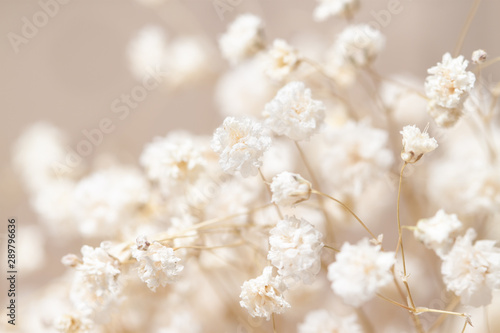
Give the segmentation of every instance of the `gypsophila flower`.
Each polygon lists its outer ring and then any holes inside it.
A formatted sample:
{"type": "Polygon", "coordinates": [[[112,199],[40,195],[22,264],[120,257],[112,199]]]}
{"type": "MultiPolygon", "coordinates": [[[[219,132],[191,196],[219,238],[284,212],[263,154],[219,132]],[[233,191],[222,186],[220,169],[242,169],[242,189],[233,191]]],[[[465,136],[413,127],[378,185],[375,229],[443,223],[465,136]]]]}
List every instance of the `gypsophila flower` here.
{"type": "Polygon", "coordinates": [[[380,245],[372,245],[368,238],[364,238],[355,245],[345,242],[336,257],[336,261],[328,266],[328,279],[332,282],[331,287],[336,294],[342,297],[345,303],[357,307],[368,301],[375,296],[379,289],[385,286],[392,281],[392,275],[390,271],[395,262],[395,256],[394,252],[383,252],[380,245]]]}
{"type": "Polygon", "coordinates": [[[237,17],[228,27],[227,31],[219,38],[219,45],[223,56],[233,65],[234,65],[251,56],[263,48],[264,44],[263,21],[258,17],[251,14],[244,14],[237,17]]]}
{"type": "Polygon", "coordinates": [[[490,304],[492,300],[492,290],[496,290],[500,288],[500,248],[494,246],[497,241],[489,240],[482,240],[473,242],[477,235],[474,229],[470,228],[463,237],[458,237],[452,249],[444,259],[441,268],[444,282],[447,288],[461,298],[461,303],[477,307],[490,304]]]}
{"type": "Polygon", "coordinates": [[[132,255],[139,263],[138,271],[140,279],[147,284],[147,285],[152,291],[156,291],[156,288],[160,286],[164,287],[168,284],[175,282],[183,267],[179,262],[181,259],[175,256],[174,250],[163,245],[157,242],[153,242],[149,245],[145,247],[146,243],[139,237],[137,244],[132,249],[132,255]]]}
{"type": "Polygon", "coordinates": [[[287,216],[285,219],[279,221],[273,229],[271,229],[269,239],[270,249],[267,257],[278,270],[278,274],[284,278],[291,278],[296,281],[301,281],[307,284],[311,284],[320,270],[321,266],[320,254],[324,244],[321,241],[323,235],[311,224],[305,220],[287,216]]]}
{"type": "Polygon", "coordinates": [[[487,54],[484,50],[480,49],[478,49],[473,52],[471,60],[472,60],[472,63],[477,64],[481,64],[485,62],[487,58],[488,55],[487,54]]]}
{"type": "Polygon", "coordinates": [[[82,258],[82,263],[75,266],[76,272],[70,294],[71,299],[76,308],[85,314],[90,314],[104,309],[116,300],[121,290],[118,278],[120,274],[119,263],[108,254],[106,245],[103,242],[100,247],[95,248],[85,245],[81,248],[82,258]]]}
{"type": "Polygon", "coordinates": [[[299,56],[295,50],[284,40],[280,39],[273,40],[273,44],[267,55],[268,63],[265,73],[272,79],[277,81],[281,81],[285,79],[297,66],[299,62],[299,56]]]}
{"type": "Polygon", "coordinates": [[[427,70],[430,75],[426,78],[425,85],[426,96],[430,99],[428,106],[428,110],[439,126],[446,127],[454,125],[462,113],[455,109],[461,109],[464,101],[473,87],[475,82],[475,75],[471,72],[465,70],[469,62],[462,56],[453,59],[450,54],[446,53],[442,58],[442,62],[427,70]],[[448,111],[451,115],[445,115],[448,111]]]}
{"type": "Polygon", "coordinates": [[[357,25],[350,25],[339,34],[333,48],[337,51],[337,55],[342,60],[345,65],[350,65],[357,68],[369,65],[381,51],[385,43],[385,39],[381,32],[366,24],[361,24],[357,25]]]}
{"type": "Polygon", "coordinates": [[[270,187],[272,194],[272,202],[284,206],[291,206],[308,199],[311,195],[312,187],[311,183],[302,177],[301,175],[285,171],[275,176],[272,181],[270,187]]]}
{"type": "Polygon", "coordinates": [[[438,146],[437,142],[434,138],[430,138],[426,128],[423,133],[422,131],[414,125],[409,125],[404,127],[401,133],[403,137],[402,141],[403,149],[401,153],[401,157],[405,162],[410,163],[414,163],[418,161],[424,154],[435,150],[438,146]]]}
{"type": "Polygon", "coordinates": [[[247,117],[236,118],[232,117],[227,117],[224,121],[222,126],[215,130],[211,144],[212,149],[220,155],[219,164],[225,173],[234,174],[239,171],[243,177],[253,176],[258,173],[258,169],[262,164],[261,160],[263,153],[271,146],[271,138],[265,134],[263,126],[258,122],[247,117]]]}
{"type": "Polygon", "coordinates": [[[272,313],[280,314],[284,312],[290,305],[284,298],[283,294],[286,289],[280,277],[273,277],[272,273],[273,267],[271,266],[267,266],[259,277],[244,282],[242,287],[240,306],[247,309],[249,313],[252,317],[262,317],[270,320],[272,313]]]}
{"type": "Polygon", "coordinates": [[[130,42],[128,46],[128,56],[130,65],[130,69],[135,78],[141,80],[159,70],[164,69],[167,48],[166,35],[161,27],[151,25],[142,28],[130,42]]]}
{"type": "Polygon", "coordinates": [[[322,309],[309,312],[302,323],[298,325],[297,333],[362,333],[363,331],[357,319],[356,315],[352,315],[345,317],[334,316],[326,310],[322,309]]]}
{"type": "Polygon", "coordinates": [[[93,328],[93,322],[89,319],[81,316],[75,315],[65,315],[57,317],[54,321],[53,326],[58,332],[67,333],[84,333],[91,332],[93,328]]]}
{"type": "Polygon", "coordinates": [[[360,5],[360,0],[317,0],[320,2],[317,6],[314,11],[314,19],[317,21],[323,21],[332,16],[342,16],[351,17],[359,9],[360,5]]]}
{"type": "Polygon", "coordinates": [[[419,220],[414,231],[415,238],[424,243],[426,247],[434,250],[442,259],[448,252],[452,245],[457,232],[461,229],[462,225],[455,214],[448,214],[442,209],[437,212],[435,216],[431,218],[419,220]]]}
{"type": "Polygon", "coordinates": [[[305,86],[304,82],[290,82],[278,91],[274,99],[266,105],[263,114],[266,118],[266,125],[279,135],[285,135],[294,141],[307,140],[318,131],[324,119],[325,106],[322,102],[312,99],[311,94],[311,90],[305,86]]]}

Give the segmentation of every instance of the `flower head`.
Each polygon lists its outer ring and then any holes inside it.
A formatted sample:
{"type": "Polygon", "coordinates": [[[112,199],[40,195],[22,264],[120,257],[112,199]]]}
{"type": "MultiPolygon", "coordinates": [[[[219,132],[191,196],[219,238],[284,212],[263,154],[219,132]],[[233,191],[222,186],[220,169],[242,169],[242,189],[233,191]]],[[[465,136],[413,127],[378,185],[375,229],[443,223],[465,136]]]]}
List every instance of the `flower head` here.
{"type": "Polygon", "coordinates": [[[290,305],[284,298],[283,293],[285,289],[280,277],[273,277],[272,274],[273,267],[270,266],[265,267],[261,276],[244,282],[240,296],[241,300],[240,303],[241,307],[246,308],[252,317],[265,317],[268,321],[273,313],[279,314],[284,312],[290,305]]]}
{"type": "Polygon", "coordinates": [[[487,58],[488,55],[487,55],[486,51],[482,50],[483,49],[478,49],[473,52],[472,57],[471,59],[474,64],[481,64],[485,62],[487,58]]]}
{"type": "Polygon", "coordinates": [[[268,65],[266,69],[266,74],[272,79],[277,81],[281,81],[285,79],[297,66],[299,62],[299,57],[296,51],[284,40],[280,39],[276,39],[273,43],[272,47],[268,52],[267,56],[268,60],[268,65]]]}
{"type": "Polygon", "coordinates": [[[337,55],[345,65],[352,66],[356,68],[365,67],[371,63],[381,51],[385,43],[385,39],[381,32],[365,24],[361,24],[357,25],[351,25],[344,29],[339,35],[334,45],[337,55]]]}
{"type": "Polygon", "coordinates": [[[343,298],[344,302],[350,305],[358,307],[373,297],[378,290],[392,281],[392,276],[390,270],[395,262],[394,252],[381,252],[381,245],[372,245],[368,239],[366,237],[355,245],[344,243],[340,251],[336,256],[336,261],[329,265],[328,270],[328,279],[332,282],[331,286],[334,292],[343,298]]]}
{"type": "Polygon", "coordinates": [[[357,319],[356,315],[352,315],[345,317],[338,317],[333,315],[326,310],[322,309],[309,312],[302,323],[298,325],[297,333],[362,333],[363,331],[357,319]]]}
{"type": "Polygon", "coordinates": [[[317,21],[322,21],[326,20],[329,16],[343,16],[350,17],[359,9],[360,5],[360,0],[317,0],[320,2],[317,6],[314,11],[314,19],[317,21]]]}
{"type": "Polygon", "coordinates": [[[490,304],[492,300],[492,290],[500,289],[500,248],[494,246],[497,241],[489,240],[484,240],[473,242],[477,235],[474,229],[470,228],[463,237],[458,237],[452,249],[444,259],[441,269],[444,281],[448,290],[453,291],[456,295],[461,297],[462,303],[473,306],[481,306],[490,304]]]}
{"type": "Polygon", "coordinates": [[[290,82],[278,91],[274,99],[266,105],[263,114],[267,118],[266,123],[277,135],[285,135],[294,141],[307,140],[315,133],[319,130],[321,124],[323,124],[325,107],[322,102],[311,98],[311,90],[305,86],[304,82],[290,82]]]}
{"type": "Polygon", "coordinates": [[[403,138],[402,140],[403,148],[401,156],[404,161],[408,163],[414,163],[418,161],[424,154],[435,150],[438,146],[437,142],[434,138],[430,138],[428,134],[425,129],[423,133],[421,130],[414,125],[409,125],[404,127],[400,133],[402,134],[403,138]]]}
{"type": "Polygon", "coordinates": [[[274,177],[270,186],[272,194],[272,202],[273,202],[279,205],[287,206],[291,206],[305,200],[309,199],[312,189],[312,184],[300,175],[284,171],[274,177]]]}
{"type": "Polygon", "coordinates": [[[225,173],[234,174],[239,171],[243,177],[253,176],[257,174],[258,168],[262,165],[261,158],[263,154],[271,145],[271,138],[265,134],[262,125],[258,122],[246,117],[239,118],[227,117],[224,121],[222,126],[215,131],[212,141],[211,146],[214,151],[220,155],[219,163],[225,173]]]}
{"type": "Polygon", "coordinates": [[[321,239],[323,235],[312,225],[304,219],[298,219],[294,217],[286,217],[282,220],[270,231],[270,236],[269,240],[270,248],[267,258],[271,261],[272,265],[278,268],[278,274],[284,278],[289,277],[297,281],[301,281],[307,284],[312,283],[321,266],[320,256],[323,245],[321,239]]]}
{"type": "Polygon", "coordinates": [[[233,65],[234,65],[253,55],[261,49],[264,45],[263,38],[263,21],[258,17],[251,14],[244,14],[237,17],[229,26],[225,34],[222,35],[219,40],[219,45],[223,56],[233,65]]]}

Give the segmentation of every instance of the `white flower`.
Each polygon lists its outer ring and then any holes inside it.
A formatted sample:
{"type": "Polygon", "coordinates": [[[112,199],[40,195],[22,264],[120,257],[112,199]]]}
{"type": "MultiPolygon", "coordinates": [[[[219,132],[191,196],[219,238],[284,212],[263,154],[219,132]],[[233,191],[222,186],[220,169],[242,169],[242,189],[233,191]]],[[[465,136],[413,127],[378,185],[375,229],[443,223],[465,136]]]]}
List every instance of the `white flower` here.
{"type": "Polygon", "coordinates": [[[59,332],[66,333],[83,333],[92,332],[93,326],[94,326],[92,320],[89,319],[82,316],[76,315],[70,315],[66,314],[68,315],[63,315],[58,317],[54,319],[53,325],[55,329],[59,332]]]}
{"type": "Polygon", "coordinates": [[[490,240],[486,240],[476,241],[474,245],[472,243],[476,236],[474,229],[470,228],[463,237],[458,237],[453,247],[444,260],[442,264],[441,270],[444,282],[449,290],[460,296],[463,304],[470,305],[475,307],[489,305],[492,300],[492,290],[496,290],[500,288],[500,249],[495,246],[496,241],[490,240]]]}
{"type": "Polygon", "coordinates": [[[267,56],[268,60],[268,64],[266,70],[266,74],[272,79],[277,81],[281,81],[285,79],[297,66],[299,62],[299,57],[296,51],[284,40],[280,39],[276,39],[273,43],[272,47],[268,52],[267,56]]]}
{"type": "Polygon", "coordinates": [[[488,55],[487,54],[484,50],[480,49],[478,49],[473,52],[471,60],[472,60],[472,63],[477,64],[481,64],[485,62],[487,58],[488,55]]]}
{"type": "Polygon", "coordinates": [[[368,239],[364,238],[355,246],[345,242],[340,251],[336,256],[336,261],[328,266],[328,279],[332,282],[331,287],[336,294],[342,297],[345,303],[357,307],[361,305],[372,298],[380,288],[385,286],[392,281],[392,276],[390,270],[395,262],[395,256],[394,252],[381,252],[381,245],[372,245],[368,239]]]}
{"type": "Polygon", "coordinates": [[[117,228],[133,218],[134,216],[148,200],[149,196],[149,186],[147,181],[137,169],[127,168],[116,167],[96,172],[81,180],[77,185],[74,192],[74,209],[80,231],[86,235],[90,236],[103,235],[113,235],[117,233],[117,228]]]}
{"type": "Polygon", "coordinates": [[[323,235],[311,224],[303,219],[298,219],[294,217],[285,217],[285,219],[279,221],[275,227],[271,229],[269,239],[270,249],[267,257],[278,270],[278,274],[284,278],[290,277],[296,281],[301,281],[307,284],[311,284],[320,270],[321,266],[320,254],[324,244],[321,241],[323,235]]]}
{"type": "Polygon", "coordinates": [[[252,317],[265,317],[268,321],[273,313],[279,314],[284,312],[290,305],[284,298],[283,293],[285,289],[280,277],[273,277],[272,274],[273,267],[270,266],[265,267],[261,276],[244,282],[240,296],[241,299],[240,306],[247,309],[249,313],[252,317]]]}
{"type": "Polygon", "coordinates": [[[337,55],[343,63],[345,65],[350,65],[357,68],[369,65],[381,51],[385,43],[385,39],[381,32],[365,24],[361,24],[357,25],[350,25],[339,34],[333,48],[337,51],[337,55]]]}
{"type": "Polygon", "coordinates": [[[319,130],[321,124],[323,124],[325,107],[322,102],[311,98],[311,90],[305,86],[304,82],[290,82],[278,91],[274,99],[266,105],[263,114],[267,118],[266,123],[277,135],[285,135],[294,141],[307,140],[315,133],[319,130]]]}
{"type": "Polygon", "coordinates": [[[157,242],[152,242],[149,246],[144,246],[148,243],[143,241],[140,237],[137,244],[132,249],[132,255],[139,263],[138,273],[140,278],[152,291],[156,291],[156,288],[160,286],[164,287],[168,284],[175,282],[178,276],[183,269],[183,266],[177,263],[182,260],[174,255],[174,250],[163,245],[157,242]]]}
{"type": "Polygon", "coordinates": [[[272,202],[284,206],[291,206],[308,199],[311,194],[312,187],[311,183],[302,177],[301,175],[285,171],[275,176],[272,181],[270,187],[272,194],[272,202]]]}
{"type": "Polygon", "coordinates": [[[85,245],[81,248],[82,258],[82,263],[76,266],[76,272],[70,294],[70,298],[77,309],[83,313],[88,314],[102,310],[111,304],[118,296],[121,290],[121,286],[118,282],[118,277],[120,274],[119,263],[107,253],[104,243],[99,247],[95,248],[85,245]]]}
{"type": "Polygon", "coordinates": [[[436,124],[440,127],[448,128],[454,125],[460,119],[463,114],[462,108],[445,108],[435,104],[433,105],[429,105],[427,110],[429,114],[434,120],[436,124]]]}
{"type": "Polygon", "coordinates": [[[360,5],[360,0],[317,0],[320,2],[317,6],[314,11],[314,19],[317,21],[322,21],[326,20],[329,16],[343,16],[350,17],[359,9],[360,5]]]}
{"type": "Polygon", "coordinates": [[[264,46],[263,35],[263,21],[258,17],[251,14],[244,14],[237,17],[229,26],[225,34],[222,35],[219,40],[219,44],[223,57],[227,59],[232,65],[234,65],[258,52],[264,46]]]}
{"type": "Polygon", "coordinates": [[[260,123],[246,117],[239,118],[227,117],[224,121],[222,126],[217,129],[214,134],[211,145],[212,149],[220,155],[219,164],[225,173],[234,174],[239,171],[243,177],[253,176],[258,173],[258,168],[262,165],[261,158],[264,152],[268,149],[271,144],[271,138],[264,133],[264,129],[260,123]]]}
{"type": "Polygon", "coordinates": [[[465,70],[469,62],[462,56],[453,59],[450,54],[446,53],[442,58],[442,62],[427,70],[430,75],[426,78],[425,85],[426,96],[430,99],[428,110],[435,119],[438,125],[446,127],[452,126],[458,119],[460,115],[453,109],[461,108],[468,94],[473,87],[475,82],[475,75],[471,72],[465,70]],[[443,113],[447,113],[447,108],[452,115],[444,116],[443,113]]]}
{"type": "Polygon", "coordinates": [[[437,212],[435,216],[431,218],[419,220],[414,231],[415,238],[424,243],[426,247],[433,250],[442,258],[450,249],[453,243],[454,237],[457,231],[462,228],[462,223],[460,222],[455,214],[448,214],[442,209],[437,212]]]}
{"type": "Polygon", "coordinates": [[[177,311],[172,314],[171,319],[169,322],[169,326],[165,328],[160,329],[154,333],[203,333],[202,325],[198,321],[198,320],[192,313],[185,311],[177,311]]]}
{"type": "Polygon", "coordinates": [[[140,163],[146,170],[148,178],[159,183],[161,188],[166,192],[177,185],[194,183],[205,169],[207,162],[204,155],[208,147],[204,147],[202,141],[188,133],[180,131],[175,131],[162,138],[158,137],[152,142],[146,145],[140,157],[140,163]]]}
{"type": "Polygon", "coordinates": [[[152,25],[142,28],[130,42],[127,49],[130,66],[130,70],[137,80],[141,80],[160,69],[164,69],[167,46],[166,35],[161,27],[152,25]]]}
{"type": "Polygon", "coordinates": [[[357,319],[356,315],[352,315],[345,317],[340,317],[332,315],[327,310],[322,309],[309,312],[302,323],[298,325],[297,333],[362,333],[363,331],[357,319]]]}
{"type": "Polygon", "coordinates": [[[410,163],[414,163],[418,161],[424,154],[435,150],[438,146],[437,142],[434,138],[430,138],[426,128],[423,133],[422,131],[414,125],[409,125],[404,127],[401,133],[403,137],[402,141],[403,149],[401,153],[401,157],[405,162],[410,163]]]}

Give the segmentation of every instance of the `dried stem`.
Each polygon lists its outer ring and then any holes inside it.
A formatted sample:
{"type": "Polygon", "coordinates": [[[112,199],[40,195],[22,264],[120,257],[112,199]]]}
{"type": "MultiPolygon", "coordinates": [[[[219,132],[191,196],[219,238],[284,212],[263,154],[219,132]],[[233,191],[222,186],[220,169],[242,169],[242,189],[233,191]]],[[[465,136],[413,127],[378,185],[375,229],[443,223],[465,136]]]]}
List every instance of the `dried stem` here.
{"type": "Polygon", "coordinates": [[[454,57],[457,57],[460,53],[466,36],[469,30],[471,24],[478,9],[481,2],[481,0],[475,0],[470,10],[467,18],[465,23],[463,27],[459,38],[456,45],[454,52],[454,57]]]}

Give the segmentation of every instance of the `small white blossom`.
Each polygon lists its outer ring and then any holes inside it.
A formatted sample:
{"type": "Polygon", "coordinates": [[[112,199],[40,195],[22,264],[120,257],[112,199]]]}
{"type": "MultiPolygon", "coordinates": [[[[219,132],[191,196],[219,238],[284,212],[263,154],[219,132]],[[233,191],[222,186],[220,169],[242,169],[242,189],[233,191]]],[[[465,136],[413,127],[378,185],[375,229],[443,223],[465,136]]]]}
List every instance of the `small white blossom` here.
{"type": "Polygon", "coordinates": [[[181,259],[175,256],[174,250],[163,245],[157,242],[154,242],[147,246],[142,239],[138,239],[137,245],[132,248],[132,255],[139,263],[138,273],[140,278],[152,291],[156,291],[156,288],[160,286],[164,287],[165,286],[176,281],[177,277],[183,269],[182,265],[178,263],[181,259]]]}
{"type": "Polygon", "coordinates": [[[359,9],[360,5],[360,0],[317,0],[320,2],[317,6],[314,11],[314,19],[317,21],[323,21],[332,16],[342,16],[351,17],[359,9]]]}
{"type": "Polygon", "coordinates": [[[419,220],[414,231],[415,238],[424,243],[426,247],[432,249],[442,258],[451,248],[456,232],[462,227],[462,223],[460,222],[455,214],[448,214],[442,209],[437,212],[435,216],[431,218],[419,220]]]}
{"type": "Polygon", "coordinates": [[[118,282],[118,278],[120,274],[119,263],[109,255],[104,244],[99,247],[95,248],[85,245],[81,249],[82,257],[81,264],[76,265],[76,272],[70,294],[71,299],[76,308],[85,314],[90,314],[96,311],[101,311],[116,300],[121,290],[121,286],[118,282]]]}
{"type": "Polygon", "coordinates": [[[237,17],[228,27],[227,31],[219,38],[219,45],[223,56],[233,65],[234,65],[251,56],[260,50],[261,50],[264,44],[263,37],[264,34],[263,29],[264,28],[262,20],[258,17],[251,14],[244,14],[237,17]]]}
{"type": "Polygon", "coordinates": [[[54,319],[53,325],[55,329],[59,332],[64,333],[88,333],[92,332],[93,326],[94,326],[92,320],[78,315],[63,315],[54,319]]]}
{"type": "Polygon", "coordinates": [[[423,133],[422,131],[414,125],[409,125],[404,127],[401,133],[403,137],[402,141],[403,149],[401,153],[401,157],[405,162],[410,163],[414,163],[418,161],[424,154],[435,150],[438,146],[437,142],[434,138],[430,138],[428,133],[426,132],[426,128],[423,133]]]}
{"type": "Polygon", "coordinates": [[[283,293],[285,289],[280,277],[273,277],[272,274],[273,266],[267,266],[259,277],[244,282],[240,296],[241,299],[240,306],[247,309],[249,313],[252,317],[264,317],[269,321],[273,313],[279,314],[284,312],[290,305],[284,298],[283,293]]]}
{"type": "Polygon", "coordinates": [[[294,141],[307,140],[318,131],[325,117],[324,113],[325,109],[323,102],[312,99],[311,94],[311,90],[305,86],[304,82],[291,82],[280,89],[274,99],[266,105],[263,114],[266,118],[266,125],[279,135],[285,135],[294,141]]]}
{"type": "Polygon", "coordinates": [[[284,40],[280,39],[276,39],[273,43],[272,47],[268,52],[267,56],[268,60],[268,65],[266,69],[266,74],[272,79],[278,81],[283,81],[297,66],[299,62],[299,56],[296,50],[295,50],[284,40]]]}
{"type": "Polygon", "coordinates": [[[462,113],[455,109],[461,109],[466,98],[473,87],[475,82],[475,75],[471,72],[465,70],[469,62],[462,56],[453,59],[450,54],[446,53],[442,58],[442,62],[427,70],[430,75],[426,78],[425,85],[426,96],[430,99],[428,107],[429,112],[440,126],[447,127],[454,125],[462,113]],[[448,111],[451,115],[445,115],[448,111]]]}
{"type": "Polygon", "coordinates": [[[285,171],[275,176],[272,181],[270,187],[272,194],[272,202],[284,206],[291,206],[308,199],[311,195],[312,187],[311,183],[302,177],[301,175],[285,171]]]}
{"type": "Polygon", "coordinates": [[[331,287],[336,294],[342,297],[345,303],[357,307],[374,297],[377,291],[392,281],[392,275],[390,271],[395,262],[395,256],[394,252],[381,252],[381,245],[372,245],[367,237],[354,245],[345,242],[340,251],[336,256],[336,261],[328,266],[328,279],[332,282],[331,287]]]}
{"type": "Polygon", "coordinates": [[[352,315],[345,317],[340,317],[332,315],[327,310],[319,309],[308,313],[302,323],[298,325],[297,333],[362,333],[363,331],[357,319],[356,315],[352,315]]]}
{"type": "Polygon", "coordinates": [[[500,248],[494,246],[497,241],[489,240],[484,240],[476,241],[473,246],[473,242],[477,235],[474,229],[470,228],[463,237],[458,237],[452,249],[444,259],[441,269],[444,282],[449,290],[460,296],[463,304],[470,305],[475,307],[489,305],[492,300],[492,290],[496,290],[500,288],[500,248]]]}
{"type": "Polygon", "coordinates": [[[487,55],[486,51],[482,50],[483,49],[478,49],[473,52],[471,60],[472,60],[472,63],[477,64],[481,64],[485,62],[487,58],[488,55],[487,55]]]}
{"type": "Polygon", "coordinates": [[[321,266],[320,254],[324,244],[321,241],[323,235],[311,224],[303,219],[298,219],[294,217],[285,217],[285,219],[279,221],[275,227],[271,229],[269,239],[270,249],[267,257],[278,270],[278,274],[284,278],[290,277],[296,281],[301,281],[307,284],[311,284],[320,270],[321,266]]]}
{"type": "Polygon", "coordinates": [[[334,46],[337,52],[337,54],[346,65],[350,65],[357,68],[369,65],[381,51],[385,43],[385,39],[381,32],[365,24],[361,24],[357,25],[351,25],[344,29],[338,36],[334,46]]]}
{"type": "Polygon", "coordinates": [[[264,152],[271,146],[271,138],[265,134],[263,126],[258,122],[246,117],[239,118],[227,117],[224,121],[222,126],[217,129],[214,134],[211,145],[212,149],[220,155],[219,164],[225,173],[234,174],[239,171],[243,177],[253,176],[258,173],[258,169],[262,164],[261,158],[264,152]]]}
{"type": "Polygon", "coordinates": [[[164,68],[166,58],[167,46],[167,40],[166,35],[161,27],[152,25],[142,28],[130,42],[128,46],[128,57],[130,65],[130,70],[137,80],[142,80],[146,77],[151,75],[152,73],[164,68]]]}

